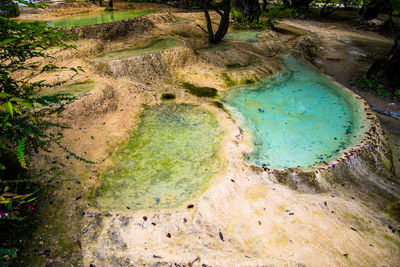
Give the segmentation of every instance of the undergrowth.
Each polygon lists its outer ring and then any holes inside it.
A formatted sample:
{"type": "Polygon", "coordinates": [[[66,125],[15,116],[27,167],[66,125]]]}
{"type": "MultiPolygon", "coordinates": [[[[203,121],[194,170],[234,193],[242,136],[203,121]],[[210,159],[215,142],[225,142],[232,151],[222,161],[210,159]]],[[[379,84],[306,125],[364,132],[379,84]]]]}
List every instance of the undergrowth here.
{"type": "Polygon", "coordinates": [[[209,87],[199,87],[187,82],[184,82],[182,85],[188,92],[196,96],[201,97],[216,97],[218,92],[217,89],[209,87]]]}

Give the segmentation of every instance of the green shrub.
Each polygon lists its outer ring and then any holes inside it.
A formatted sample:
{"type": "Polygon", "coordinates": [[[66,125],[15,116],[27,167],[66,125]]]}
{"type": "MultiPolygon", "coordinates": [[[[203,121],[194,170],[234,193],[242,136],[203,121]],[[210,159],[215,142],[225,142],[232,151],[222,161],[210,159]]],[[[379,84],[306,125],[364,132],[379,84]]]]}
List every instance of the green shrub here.
{"type": "Polygon", "coordinates": [[[208,87],[199,87],[187,82],[184,82],[182,85],[188,92],[196,96],[201,97],[213,97],[217,96],[218,90],[214,88],[208,87]]]}
{"type": "Polygon", "coordinates": [[[261,17],[257,20],[252,21],[242,13],[239,9],[233,8],[232,11],[232,18],[234,21],[233,27],[236,29],[262,29],[269,28],[273,26],[274,25],[270,23],[270,20],[261,17]]]}
{"type": "Polygon", "coordinates": [[[173,94],[169,93],[164,93],[163,95],[162,93],[161,100],[172,100],[176,98],[177,97],[173,94]]]}
{"type": "Polygon", "coordinates": [[[400,89],[393,90],[389,90],[384,86],[382,76],[378,73],[378,74],[373,76],[369,78],[364,75],[357,80],[356,79],[356,84],[362,89],[368,91],[376,91],[379,96],[388,97],[393,97],[399,99],[400,99],[400,89]]]}

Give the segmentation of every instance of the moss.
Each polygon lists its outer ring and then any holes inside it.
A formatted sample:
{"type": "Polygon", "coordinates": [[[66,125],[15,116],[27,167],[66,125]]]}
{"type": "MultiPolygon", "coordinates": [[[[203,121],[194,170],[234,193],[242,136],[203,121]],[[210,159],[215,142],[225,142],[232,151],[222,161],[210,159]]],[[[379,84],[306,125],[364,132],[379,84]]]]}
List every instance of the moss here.
{"type": "Polygon", "coordinates": [[[243,82],[246,84],[250,84],[255,83],[255,81],[250,79],[247,79],[243,82]]]}
{"type": "Polygon", "coordinates": [[[242,67],[243,66],[239,63],[226,63],[225,66],[229,69],[233,69],[242,67]]]}
{"type": "Polygon", "coordinates": [[[209,87],[199,87],[187,82],[184,82],[182,85],[188,92],[196,96],[201,97],[213,97],[217,96],[217,89],[209,87]]]}
{"type": "Polygon", "coordinates": [[[228,87],[232,87],[236,85],[237,85],[237,83],[231,79],[227,73],[222,73],[222,77],[224,80],[226,86],[228,87]]]}
{"type": "Polygon", "coordinates": [[[164,93],[163,95],[162,93],[161,100],[172,100],[176,98],[177,97],[173,94],[169,93],[164,93]]]}
{"type": "Polygon", "coordinates": [[[224,109],[224,107],[223,103],[222,103],[218,101],[213,101],[212,104],[217,107],[221,109],[224,109]]]}
{"type": "Polygon", "coordinates": [[[151,107],[141,113],[138,125],[131,137],[114,153],[110,159],[114,164],[101,173],[102,184],[94,194],[92,199],[99,208],[129,211],[133,211],[141,209],[161,209],[175,207],[200,194],[206,190],[208,186],[207,182],[220,171],[222,164],[219,154],[219,148],[223,133],[214,114],[197,106],[184,104],[176,105],[172,103],[163,103],[165,104],[151,107]]]}
{"type": "Polygon", "coordinates": [[[173,32],[174,35],[178,35],[182,37],[188,38],[191,37],[191,34],[187,32],[183,31],[177,31],[173,32]]]}

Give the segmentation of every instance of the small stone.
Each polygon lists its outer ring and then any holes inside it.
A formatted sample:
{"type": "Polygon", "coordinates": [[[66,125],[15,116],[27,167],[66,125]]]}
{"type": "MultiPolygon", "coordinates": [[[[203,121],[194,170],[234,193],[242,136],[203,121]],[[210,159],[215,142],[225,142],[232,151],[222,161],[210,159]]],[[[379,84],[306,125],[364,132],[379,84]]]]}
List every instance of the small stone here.
{"type": "Polygon", "coordinates": [[[146,221],[147,221],[147,216],[143,216],[143,220],[146,221]]]}
{"type": "Polygon", "coordinates": [[[222,241],[224,241],[224,238],[222,233],[220,232],[219,231],[219,236],[222,241]]]}
{"type": "Polygon", "coordinates": [[[152,222],[151,224],[154,226],[156,226],[156,223],[152,222]]]}
{"type": "Polygon", "coordinates": [[[171,234],[169,233],[167,233],[167,237],[170,238],[171,238],[171,234]]]}
{"type": "Polygon", "coordinates": [[[194,207],[194,206],[195,205],[191,204],[186,207],[189,209],[190,209],[194,207]]]}

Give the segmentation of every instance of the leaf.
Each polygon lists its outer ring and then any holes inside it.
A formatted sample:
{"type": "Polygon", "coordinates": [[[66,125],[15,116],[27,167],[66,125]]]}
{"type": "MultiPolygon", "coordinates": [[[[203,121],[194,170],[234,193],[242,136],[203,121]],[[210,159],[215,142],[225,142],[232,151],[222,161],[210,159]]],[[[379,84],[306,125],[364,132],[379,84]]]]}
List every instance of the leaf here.
{"type": "Polygon", "coordinates": [[[9,190],[9,187],[7,185],[4,189],[4,193],[5,192],[9,190]]]}
{"type": "Polygon", "coordinates": [[[10,94],[2,92],[0,92],[0,97],[7,97],[12,96],[10,94]]]}
{"type": "Polygon", "coordinates": [[[13,97],[8,100],[10,101],[19,102],[23,102],[27,100],[20,98],[16,97],[13,97]]]}
{"type": "Polygon", "coordinates": [[[26,145],[25,142],[25,138],[23,138],[18,142],[17,149],[17,157],[20,164],[22,168],[27,169],[27,165],[25,159],[25,149],[26,145]]]}
{"type": "Polygon", "coordinates": [[[4,105],[6,105],[6,108],[12,117],[13,117],[13,106],[11,102],[8,102],[4,105]]]}

